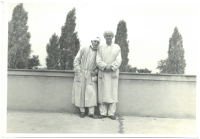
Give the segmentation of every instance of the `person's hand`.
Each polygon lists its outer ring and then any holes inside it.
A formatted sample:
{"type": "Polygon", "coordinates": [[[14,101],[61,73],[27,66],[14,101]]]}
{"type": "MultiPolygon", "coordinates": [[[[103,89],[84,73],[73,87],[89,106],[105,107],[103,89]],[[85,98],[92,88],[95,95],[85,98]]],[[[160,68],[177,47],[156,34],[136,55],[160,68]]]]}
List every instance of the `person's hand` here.
{"type": "Polygon", "coordinates": [[[106,72],[111,72],[113,70],[110,68],[108,69],[103,70],[106,72]]]}
{"type": "Polygon", "coordinates": [[[93,71],[91,71],[91,76],[94,77],[96,76],[96,73],[93,71]]]}
{"type": "Polygon", "coordinates": [[[111,67],[108,63],[105,68],[106,69],[110,69],[111,67]]]}

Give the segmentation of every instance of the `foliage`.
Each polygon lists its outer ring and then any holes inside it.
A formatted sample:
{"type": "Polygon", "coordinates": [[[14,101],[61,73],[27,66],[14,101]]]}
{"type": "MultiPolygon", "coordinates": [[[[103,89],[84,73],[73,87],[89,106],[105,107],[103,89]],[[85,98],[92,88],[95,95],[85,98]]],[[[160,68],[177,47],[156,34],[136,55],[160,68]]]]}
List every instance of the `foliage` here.
{"type": "Polygon", "coordinates": [[[151,73],[152,71],[146,68],[144,69],[137,69],[137,72],[140,73],[151,73]]]}
{"type": "Polygon", "coordinates": [[[126,22],[123,20],[122,20],[118,23],[117,30],[115,37],[115,43],[119,45],[121,47],[122,63],[120,67],[120,71],[123,72],[125,71],[125,67],[128,63],[129,61],[128,57],[129,49],[129,41],[127,39],[127,31],[126,22]]]}
{"type": "Polygon", "coordinates": [[[125,72],[131,72],[136,73],[137,69],[137,67],[134,67],[134,68],[130,65],[129,64],[125,66],[124,71],[125,72]]]}
{"type": "Polygon", "coordinates": [[[51,69],[58,70],[59,68],[60,56],[59,41],[59,37],[54,33],[50,39],[49,42],[46,47],[47,54],[46,61],[47,69],[51,69]]]}
{"type": "Polygon", "coordinates": [[[158,64],[157,69],[161,70],[160,71],[160,73],[167,73],[167,69],[166,64],[167,58],[166,60],[162,60],[158,61],[158,64]]]}
{"type": "Polygon", "coordinates": [[[28,68],[29,69],[38,69],[37,65],[38,66],[40,66],[39,56],[35,55],[33,55],[31,59],[30,57],[28,60],[28,66],[27,64],[28,68]]]}
{"type": "Polygon", "coordinates": [[[28,60],[30,56],[31,50],[31,45],[29,42],[31,36],[29,32],[28,31],[28,24],[27,26],[28,18],[28,12],[25,11],[23,7],[23,4],[18,4],[14,9],[12,14],[12,18],[10,22],[9,20],[8,27],[8,68],[20,69],[27,68],[28,60]]]}
{"type": "Polygon", "coordinates": [[[61,29],[61,35],[59,40],[61,56],[60,59],[60,69],[63,70],[69,70],[73,69],[73,62],[76,55],[80,47],[80,42],[78,37],[78,33],[76,31],[75,33],[76,22],[75,24],[76,18],[76,10],[74,7],[67,15],[66,21],[64,25],[61,29]]]}
{"type": "Polygon", "coordinates": [[[171,38],[170,37],[169,41],[168,58],[166,60],[162,60],[158,62],[158,66],[157,69],[159,69],[161,73],[178,74],[184,74],[185,72],[186,62],[184,56],[184,50],[182,42],[182,37],[180,33],[179,32],[177,27],[175,27],[174,31],[171,38]]]}
{"type": "Polygon", "coordinates": [[[150,73],[153,72],[147,69],[148,68],[143,69],[139,69],[136,67],[132,67],[132,66],[128,64],[128,65],[125,66],[125,72],[129,72],[138,73],[150,73]]]}

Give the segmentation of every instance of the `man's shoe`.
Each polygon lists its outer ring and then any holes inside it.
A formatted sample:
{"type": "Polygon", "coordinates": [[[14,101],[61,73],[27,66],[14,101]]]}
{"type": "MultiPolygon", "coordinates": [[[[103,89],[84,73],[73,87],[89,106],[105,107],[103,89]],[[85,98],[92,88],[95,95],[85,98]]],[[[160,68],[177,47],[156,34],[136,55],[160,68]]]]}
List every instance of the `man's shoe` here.
{"type": "Polygon", "coordinates": [[[78,117],[83,118],[85,117],[85,113],[80,113],[80,116],[78,117]]]}
{"type": "Polygon", "coordinates": [[[89,115],[89,117],[96,119],[99,118],[97,116],[93,115],[89,115]]]}
{"type": "Polygon", "coordinates": [[[116,120],[116,117],[114,116],[108,116],[110,119],[115,120],[116,120]]]}
{"type": "Polygon", "coordinates": [[[100,119],[105,118],[108,116],[100,115],[98,118],[100,119]]]}

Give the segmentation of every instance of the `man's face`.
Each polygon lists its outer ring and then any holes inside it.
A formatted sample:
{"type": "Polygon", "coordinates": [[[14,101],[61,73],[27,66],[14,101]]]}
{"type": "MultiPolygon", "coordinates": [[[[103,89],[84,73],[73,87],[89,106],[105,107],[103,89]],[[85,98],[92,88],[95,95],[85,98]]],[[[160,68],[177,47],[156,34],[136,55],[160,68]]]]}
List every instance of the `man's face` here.
{"type": "Polygon", "coordinates": [[[112,41],[113,37],[113,35],[111,34],[105,34],[104,38],[105,38],[107,42],[108,42],[112,41]]]}
{"type": "Polygon", "coordinates": [[[97,40],[92,40],[92,44],[93,48],[96,48],[94,49],[98,48],[98,47],[100,44],[99,40],[95,39],[97,40]]]}

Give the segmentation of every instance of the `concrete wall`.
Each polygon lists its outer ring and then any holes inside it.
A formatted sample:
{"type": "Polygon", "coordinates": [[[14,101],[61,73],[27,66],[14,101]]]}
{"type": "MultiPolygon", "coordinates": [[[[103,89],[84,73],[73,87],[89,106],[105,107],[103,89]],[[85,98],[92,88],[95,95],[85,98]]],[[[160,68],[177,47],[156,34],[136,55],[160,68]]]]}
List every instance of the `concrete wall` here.
{"type": "MultiPolygon", "coordinates": [[[[116,114],[121,116],[125,115],[142,116],[162,117],[185,118],[196,118],[196,76],[188,75],[172,75],[150,74],[120,73],[119,86],[119,103],[117,103],[117,110],[116,114]]],[[[76,113],[78,112],[75,106],[71,102],[71,94],[74,76],[74,73],[71,71],[56,71],[22,70],[8,70],[8,80],[7,105],[8,109],[13,110],[41,110],[63,112],[71,112],[76,113]]]]}

